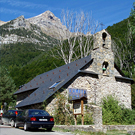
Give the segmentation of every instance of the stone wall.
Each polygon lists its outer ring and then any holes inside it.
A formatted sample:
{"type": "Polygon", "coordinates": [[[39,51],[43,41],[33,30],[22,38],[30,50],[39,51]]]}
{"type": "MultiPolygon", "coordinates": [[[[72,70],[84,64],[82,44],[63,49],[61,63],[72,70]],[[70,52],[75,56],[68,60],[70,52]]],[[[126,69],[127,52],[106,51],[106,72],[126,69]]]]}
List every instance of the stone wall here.
{"type": "Polygon", "coordinates": [[[96,125],[69,125],[71,126],[63,125],[56,125],[53,127],[57,127],[63,129],[67,129],[73,131],[78,130],[90,132],[100,132],[98,131],[103,132],[105,132],[106,134],[107,130],[125,130],[130,134],[134,135],[135,133],[135,125],[104,125],[103,124],[102,129],[99,129],[94,126],[96,125]]]}
{"type": "MultiPolygon", "coordinates": [[[[126,108],[130,108],[131,110],[131,88],[130,83],[120,82],[116,81],[116,79],[114,77],[102,76],[99,75],[99,78],[94,78],[90,76],[80,76],[73,81],[61,94],[64,94],[67,98],[68,99],[68,88],[72,88],[83,89],[87,90],[87,104],[93,104],[93,103],[99,106],[101,105],[102,99],[104,97],[108,97],[106,96],[111,95],[115,97],[120,103],[121,104],[125,105],[126,108]]],[[[55,105],[57,99],[55,97],[54,100],[53,98],[49,104],[48,103],[47,110],[52,113],[53,113],[55,105]]],[[[65,104],[69,104],[71,109],[72,109],[72,104],[68,103],[68,101],[67,99],[67,103],[65,104]]]]}
{"type": "Polygon", "coordinates": [[[111,77],[99,75],[99,78],[93,78],[89,76],[81,76],[76,79],[69,87],[69,88],[86,89],[87,91],[88,104],[91,103],[92,103],[96,104],[100,106],[103,97],[107,97],[108,95],[112,95],[121,103],[119,104],[124,104],[126,108],[130,108],[131,110],[131,85],[130,83],[126,83],[121,81],[118,82],[114,77],[111,77]]]}
{"type": "Polygon", "coordinates": [[[99,76],[99,86],[97,92],[97,104],[100,104],[103,97],[106,97],[107,95],[111,95],[115,97],[116,97],[116,98],[120,103],[121,104],[125,105],[126,108],[130,108],[131,110],[131,88],[130,83],[126,83],[121,81],[121,82],[116,81],[114,77],[99,76]]]}

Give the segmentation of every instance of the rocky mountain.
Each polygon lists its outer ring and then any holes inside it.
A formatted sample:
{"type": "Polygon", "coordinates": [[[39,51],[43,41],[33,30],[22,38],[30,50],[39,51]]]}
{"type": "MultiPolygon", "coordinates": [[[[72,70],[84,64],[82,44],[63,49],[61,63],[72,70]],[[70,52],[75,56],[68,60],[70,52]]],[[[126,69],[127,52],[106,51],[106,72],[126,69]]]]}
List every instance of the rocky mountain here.
{"type": "Polygon", "coordinates": [[[64,40],[65,39],[68,38],[71,33],[70,33],[66,27],[67,26],[62,25],[62,24],[59,18],[58,18],[51,12],[49,11],[47,11],[37,16],[27,19],[30,23],[38,25],[41,28],[42,32],[43,32],[57,39],[60,39],[62,36],[64,40]]]}
{"type": "Polygon", "coordinates": [[[56,17],[52,12],[48,11],[45,12],[37,16],[27,19],[24,18],[24,16],[21,16],[15,19],[8,22],[6,22],[0,21],[0,30],[1,28],[0,35],[0,45],[3,44],[17,43],[19,42],[28,43],[32,43],[42,45],[48,45],[53,43],[54,46],[55,44],[56,43],[52,41],[57,41],[54,39],[61,39],[59,38],[66,39],[71,34],[66,27],[67,26],[62,25],[62,24],[59,18],[56,17]],[[49,42],[48,37],[52,38],[52,40],[50,40],[49,42]]]}
{"type": "Polygon", "coordinates": [[[8,44],[21,42],[22,43],[30,43],[37,44],[41,46],[47,45],[45,46],[47,46],[51,44],[53,46],[57,43],[56,39],[52,38],[53,37],[48,36],[44,33],[42,32],[41,28],[37,25],[30,23],[29,20],[25,19],[24,16],[21,16],[17,18],[8,22],[3,24],[3,25],[0,26],[1,31],[0,32],[0,45],[3,44],[8,44]],[[51,41],[50,39],[51,37],[51,41]]]}
{"type": "Polygon", "coordinates": [[[8,22],[1,21],[0,19],[0,26],[6,23],[8,22]]]}

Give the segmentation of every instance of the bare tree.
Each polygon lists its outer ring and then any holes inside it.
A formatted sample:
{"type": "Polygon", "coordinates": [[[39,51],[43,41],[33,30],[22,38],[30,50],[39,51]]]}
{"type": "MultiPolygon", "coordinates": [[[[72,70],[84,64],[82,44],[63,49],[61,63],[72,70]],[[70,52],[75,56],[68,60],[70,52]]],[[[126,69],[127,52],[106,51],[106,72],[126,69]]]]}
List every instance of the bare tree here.
{"type": "Polygon", "coordinates": [[[125,42],[121,41],[122,40],[118,38],[114,38],[114,40],[112,40],[112,49],[114,53],[115,58],[115,62],[119,65],[121,70],[123,70],[127,71],[130,77],[132,77],[132,75],[135,71],[134,70],[134,66],[135,48],[133,42],[133,35],[130,27],[129,26],[129,20],[128,22],[128,26],[127,24],[128,30],[125,36],[125,42]]]}
{"type": "MultiPolygon", "coordinates": [[[[96,23],[92,17],[92,15],[86,14],[83,12],[80,13],[80,14],[73,12],[66,11],[65,13],[63,10],[61,16],[63,25],[65,25],[67,29],[62,31],[64,32],[63,33],[58,35],[60,40],[58,46],[57,50],[56,48],[57,54],[60,58],[64,60],[65,64],[69,63],[79,58],[81,58],[85,57],[89,55],[92,49],[93,37],[93,35],[99,27],[100,25],[97,21],[96,23]],[[64,34],[67,39],[64,39],[62,34],[64,34]]],[[[54,57],[56,57],[56,53],[55,55],[53,54],[54,57]]]]}

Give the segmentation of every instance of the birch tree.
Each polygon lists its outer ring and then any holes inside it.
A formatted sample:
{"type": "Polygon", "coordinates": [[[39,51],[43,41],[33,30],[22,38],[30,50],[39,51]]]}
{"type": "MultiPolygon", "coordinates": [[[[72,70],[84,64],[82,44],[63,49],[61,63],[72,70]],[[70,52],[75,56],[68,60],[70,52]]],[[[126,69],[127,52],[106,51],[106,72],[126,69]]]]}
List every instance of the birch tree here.
{"type": "MultiPolygon", "coordinates": [[[[69,63],[79,58],[82,58],[88,56],[91,52],[93,45],[92,47],[93,39],[93,35],[99,27],[100,25],[98,22],[94,21],[95,20],[91,17],[93,16],[86,13],[82,12],[79,14],[74,12],[66,11],[62,11],[61,18],[63,25],[65,25],[67,29],[65,30],[63,30],[64,35],[66,35],[67,39],[64,40],[62,35],[61,33],[58,35],[60,40],[58,46],[57,50],[56,48],[57,56],[64,60],[65,64],[69,63]]],[[[53,54],[54,57],[56,57],[56,53],[55,55],[53,54]]]]}

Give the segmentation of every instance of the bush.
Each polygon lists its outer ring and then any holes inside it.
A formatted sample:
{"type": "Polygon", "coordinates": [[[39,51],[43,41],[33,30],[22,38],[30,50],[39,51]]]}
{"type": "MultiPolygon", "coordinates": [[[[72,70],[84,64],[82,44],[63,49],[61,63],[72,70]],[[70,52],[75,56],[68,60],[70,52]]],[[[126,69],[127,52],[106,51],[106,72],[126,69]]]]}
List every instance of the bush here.
{"type": "MultiPolygon", "coordinates": [[[[93,123],[92,113],[87,113],[89,112],[86,113],[85,111],[84,116],[84,125],[92,125],[93,123]]],[[[77,115],[77,125],[81,125],[82,123],[82,116],[81,115],[77,115]]]]}
{"type": "Polygon", "coordinates": [[[110,96],[106,97],[108,98],[103,98],[102,106],[103,120],[103,124],[123,124],[127,125],[128,124],[135,124],[135,110],[128,109],[123,106],[124,105],[119,105],[119,103],[114,97],[110,96]]]}
{"type": "Polygon", "coordinates": [[[66,104],[67,99],[64,94],[57,93],[56,96],[55,94],[57,101],[56,99],[55,106],[56,106],[55,109],[54,114],[55,124],[60,125],[72,125],[74,122],[74,118],[72,114],[70,114],[70,107],[67,105],[66,104]]]}

